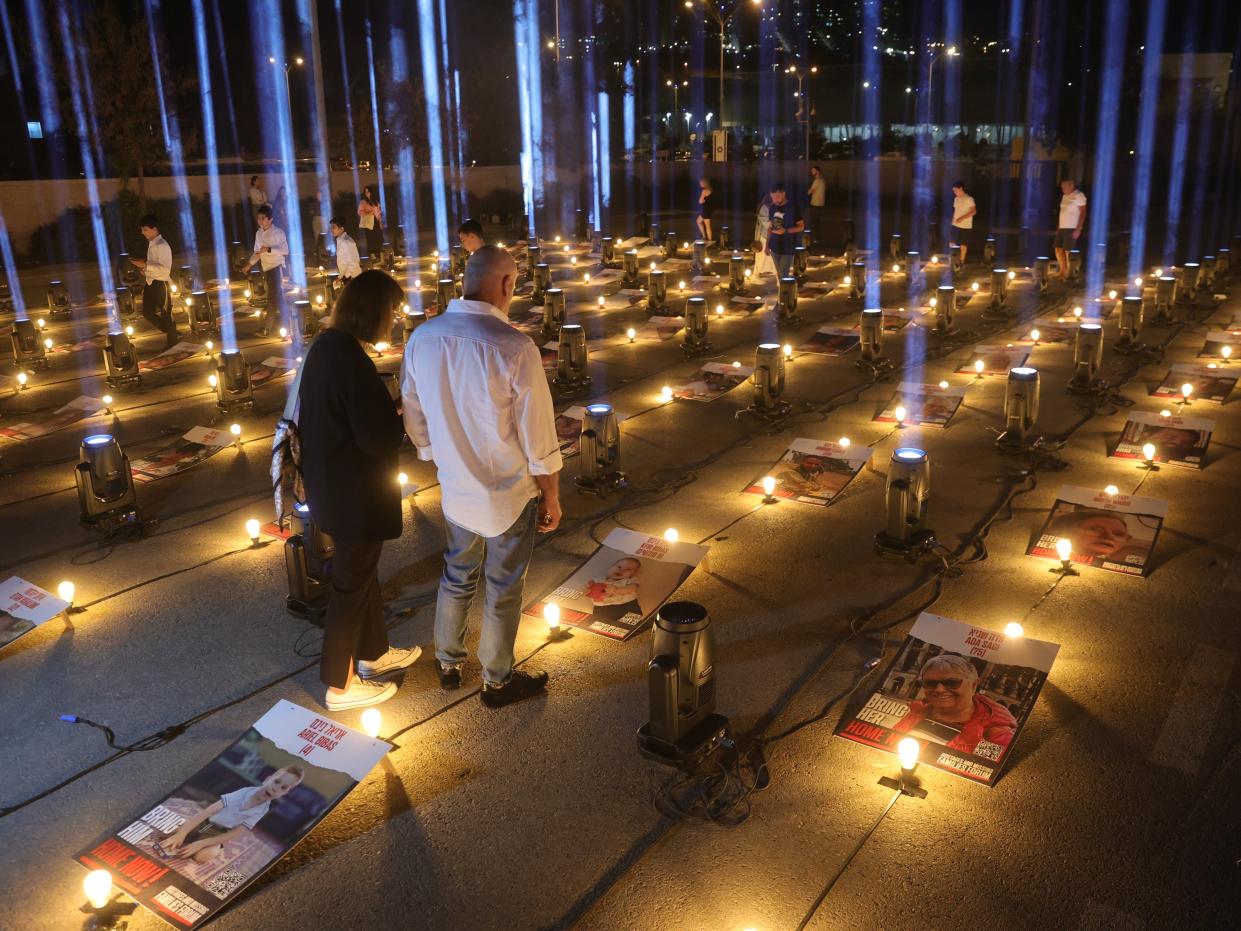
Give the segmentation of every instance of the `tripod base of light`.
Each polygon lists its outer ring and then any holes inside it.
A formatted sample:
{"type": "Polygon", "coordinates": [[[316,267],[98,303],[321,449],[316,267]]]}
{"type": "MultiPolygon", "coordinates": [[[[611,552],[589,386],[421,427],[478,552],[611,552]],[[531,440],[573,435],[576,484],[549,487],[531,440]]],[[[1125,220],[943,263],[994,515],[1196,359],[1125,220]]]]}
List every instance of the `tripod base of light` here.
{"type": "Polygon", "coordinates": [[[881,531],[875,535],[874,543],[876,551],[882,555],[900,556],[912,562],[934,543],[934,534],[932,530],[924,529],[914,533],[907,539],[901,540],[890,535],[885,531],[881,531]]]}
{"type": "Polygon", "coordinates": [[[591,384],[591,376],[571,376],[563,379],[558,375],[553,377],[551,384],[556,388],[562,392],[570,394],[578,393],[589,388],[591,384]]]}
{"type": "Polygon", "coordinates": [[[783,326],[800,325],[805,322],[805,317],[795,312],[791,313],[786,313],[782,311],[777,316],[777,326],[783,326]]]}
{"type": "Polygon", "coordinates": [[[718,749],[731,741],[729,719],[722,715],[713,713],[704,718],[699,724],[673,744],[651,735],[649,724],[642,725],[636,736],[639,752],[645,757],[658,763],[687,771],[695,770],[718,749]]]}
{"type": "Polygon", "coordinates": [[[285,540],[284,553],[289,593],[286,599],[286,609],[292,616],[305,620],[318,627],[324,626],[329,596],[329,586],[327,581],[318,578],[310,573],[304,538],[301,534],[293,533],[285,540]]]}
{"type": "Polygon", "coordinates": [[[792,410],[790,403],[780,401],[773,401],[770,407],[763,407],[753,404],[738,412],[738,416],[744,414],[770,420],[775,420],[787,416],[792,410]]]}
{"type": "Polygon", "coordinates": [[[876,376],[892,370],[894,366],[892,361],[884,356],[873,360],[864,360],[860,359],[855,362],[856,367],[871,374],[876,376]]]}
{"type": "Polygon", "coordinates": [[[680,343],[680,349],[689,357],[695,357],[707,354],[713,351],[713,346],[709,340],[702,340],[695,343],[684,342],[680,343]]]}
{"type": "Polygon", "coordinates": [[[605,474],[596,479],[585,478],[580,476],[575,479],[576,487],[580,493],[596,495],[601,498],[606,498],[612,492],[622,490],[629,487],[625,473],[617,471],[605,474]]]}
{"type": "Polygon", "coordinates": [[[1067,389],[1070,394],[1081,396],[1099,396],[1107,394],[1110,390],[1107,382],[1101,379],[1095,379],[1087,380],[1074,378],[1068,382],[1067,389]]]}
{"type": "Polygon", "coordinates": [[[927,790],[923,789],[916,778],[911,775],[907,776],[903,774],[898,778],[887,776],[881,777],[878,781],[879,785],[899,791],[905,796],[922,799],[928,796],[927,790]]]}
{"type": "Polygon", "coordinates": [[[995,446],[1004,452],[1032,452],[1042,448],[1044,444],[1041,436],[1032,438],[1023,436],[1013,431],[1005,431],[1000,434],[995,441],[995,446]]]}
{"type": "Polygon", "coordinates": [[[89,916],[83,924],[84,931],[123,931],[128,928],[128,922],[130,917],[137,908],[137,902],[124,902],[117,896],[98,908],[87,901],[78,909],[89,916]]]}

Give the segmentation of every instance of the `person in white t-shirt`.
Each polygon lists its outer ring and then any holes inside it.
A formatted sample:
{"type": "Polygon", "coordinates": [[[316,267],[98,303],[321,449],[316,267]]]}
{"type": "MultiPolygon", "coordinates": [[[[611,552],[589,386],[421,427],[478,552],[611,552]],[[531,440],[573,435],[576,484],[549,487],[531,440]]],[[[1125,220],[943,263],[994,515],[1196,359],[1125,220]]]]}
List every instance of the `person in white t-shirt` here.
{"type": "Polygon", "coordinates": [[[270,810],[272,803],[286,795],[302,782],[304,775],[303,770],[297,766],[287,766],[270,773],[260,785],[245,787],[222,795],[214,802],[202,809],[156,845],[156,852],[166,858],[180,857],[193,859],[201,864],[208,862],[222,853],[227,842],[254,828],[270,810]]]}
{"type": "Polygon", "coordinates": [[[1076,188],[1075,180],[1067,178],[1061,181],[1062,196],[1059,209],[1058,227],[1054,243],[1058,266],[1058,277],[1062,280],[1067,280],[1069,276],[1069,250],[1074,248],[1083,228],[1087,207],[1087,199],[1084,193],[1076,188]]]}
{"type": "Polygon", "coordinates": [[[362,273],[358,248],[354,240],[347,234],[343,217],[333,217],[330,224],[330,231],[336,243],[336,256],[337,270],[343,283],[356,277],[362,273]]]}
{"type": "Polygon", "coordinates": [[[976,214],[976,202],[966,189],[964,183],[959,180],[953,183],[952,188],[953,193],[952,224],[950,244],[960,246],[961,265],[966,264],[968,251],[973,238],[974,218],[976,214]]]}

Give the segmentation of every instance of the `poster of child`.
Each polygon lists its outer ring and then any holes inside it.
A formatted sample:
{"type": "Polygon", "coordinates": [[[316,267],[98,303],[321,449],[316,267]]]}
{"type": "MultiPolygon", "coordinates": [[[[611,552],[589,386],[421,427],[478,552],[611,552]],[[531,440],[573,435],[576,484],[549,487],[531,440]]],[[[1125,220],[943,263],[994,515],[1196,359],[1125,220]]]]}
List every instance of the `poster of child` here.
{"type": "Polygon", "coordinates": [[[1042,527],[1028,547],[1026,555],[1058,561],[1057,540],[1067,539],[1071,547],[1070,559],[1073,564],[1144,577],[1149,572],[1151,555],[1167,511],[1167,502],[1157,499],[1124,495],[1110,495],[1105,492],[1077,486],[1064,486],[1057,493],[1057,497],[1042,527]]]}
{"type": "Polygon", "coordinates": [[[1123,459],[1144,459],[1143,446],[1151,443],[1155,448],[1154,461],[1193,468],[1202,468],[1215,423],[1205,419],[1174,416],[1165,417],[1151,412],[1131,412],[1112,456],[1123,459]]]}
{"type": "Polygon", "coordinates": [[[770,475],[777,483],[772,497],[821,506],[826,506],[842,491],[871,457],[873,449],[866,447],[843,446],[838,443],[799,438],[794,440],[771,470],[758,477],[742,491],[746,494],[765,496],[761,483],[763,477],[770,475]]]}
{"type": "Polygon", "coordinates": [[[945,427],[961,405],[966,391],[965,386],[950,386],[942,389],[938,385],[909,383],[901,383],[898,389],[882,409],[873,419],[878,423],[898,423],[897,407],[905,407],[905,416],[901,423],[923,426],[945,427]]]}

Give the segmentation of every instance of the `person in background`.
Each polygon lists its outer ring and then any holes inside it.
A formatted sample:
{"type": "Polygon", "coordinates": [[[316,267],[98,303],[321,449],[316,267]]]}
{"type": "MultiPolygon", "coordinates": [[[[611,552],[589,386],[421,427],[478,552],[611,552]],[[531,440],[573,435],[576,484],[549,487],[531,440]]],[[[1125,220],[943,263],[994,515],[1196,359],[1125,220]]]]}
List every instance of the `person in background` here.
{"type": "Polygon", "coordinates": [[[777,184],[771,188],[769,214],[770,226],[767,240],[766,251],[771,255],[775,265],[777,279],[791,275],[795,248],[798,244],[798,236],[804,229],[804,221],[798,208],[788,198],[783,185],[777,184]]]}
{"type": "Polygon", "coordinates": [[[243,267],[243,274],[247,274],[256,263],[260,264],[266,280],[267,301],[263,332],[265,336],[273,336],[284,319],[282,274],[286,256],[290,253],[284,231],[274,224],[272,207],[264,204],[258,211],[259,230],[256,234],[253,253],[250,259],[243,267]]]}
{"type": "Polygon", "coordinates": [[[713,215],[713,190],[709,178],[704,177],[699,180],[700,189],[698,199],[698,214],[696,218],[696,224],[701,238],[709,244],[713,241],[712,219],[713,215]]]}
{"type": "Polygon", "coordinates": [[[479,221],[467,218],[459,225],[457,233],[460,244],[467,253],[471,255],[486,244],[483,227],[479,221]]]}
{"type": "Polygon", "coordinates": [[[1058,267],[1058,277],[1067,282],[1069,275],[1069,251],[1075,247],[1082,231],[1086,214],[1087,199],[1084,193],[1078,190],[1073,179],[1067,178],[1060,182],[1062,194],[1059,210],[1058,226],[1054,244],[1058,267]]]}
{"type": "Polygon", "coordinates": [[[328,325],[309,347],[300,377],[298,423],[301,446],[301,465],[308,507],[317,525],[331,536],[334,547],[320,667],[327,709],[337,711],[380,703],[396,694],[395,683],[372,681],[407,668],[422,651],[389,646],[378,569],[384,540],[399,538],[403,527],[398,454],[405,432],[397,406],[364,347],[388,336],[395,314],[405,298],[401,287],[385,271],[367,270],[349,282],[337,300],[328,325]]]}
{"type": "Polygon", "coordinates": [[[406,431],[422,459],[436,461],[447,537],[444,569],[439,589],[434,627],[440,686],[453,690],[461,685],[467,615],[481,575],[486,581],[483,626],[478,648],[484,682],[479,699],[493,709],[540,694],[546,687],[548,674],[515,670],[515,640],[519,628],[525,578],[537,533],[554,531],[561,520],[559,477],[562,461],[552,401],[537,346],[508,323],[507,313],[519,273],[512,257],[498,246],[486,245],[474,252],[467,262],[463,284],[464,298],[451,300],[444,312],[419,327],[406,345],[402,384],[406,431]]]}
{"type": "Polygon", "coordinates": [[[148,243],[147,259],[130,259],[131,263],[144,272],[145,282],[142,297],[142,315],[154,328],[164,333],[166,338],[165,350],[177,344],[179,338],[172,311],[170,294],[172,259],[171,248],[160,232],[156,215],[148,212],[140,221],[140,231],[148,243]]]}
{"type": "Polygon", "coordinates": [[[767,248],[770,229],[770,221],[771,201],[769,196],[764,196],[757,210],[754,237],[755,262],[753,272],[755,280],[775,271],[775,265],[767,248]]]}
{"type": "Polygon", "coordinates": [[[976,202],[966,189],[963,182],[959,180],[953,182],[952,189],[954,197],[953,201],[950,245],[959,245],[962,267],[966,264],[969,247],[973,237],[973,224],[976,213],[976,202]]]}
{"type": "Polygon", "coordinates": [[[368,256],[378,255],[382,242],[381,208],[372,188],[368,185],[363,188],[357,211],[359,218],[359,236],[368,256]]]}
{"type": "Polygon", "coordinates": [[[339,217],[333,217],[330,224],[330,230],[336,244],[336,256],[337,270],[343,283],[359,276],[362,272],[359,253],[356,244],[346,231],[343,218],[339,217]]]}
{"type": "Polygon", "coordinates": [[[259,208],[267,204],[268,200],[267,194],[260,184],[258,176],[251,176],[249,186],[248,195],[252,217],[257,227],[258,221],[258,212],[259,208]]]}
{"type": "Polygon", "coordinates": [[[810,225],[806,243],[808,250],[811,244],[809,240],[813,239],[814,243],[821,247],[825,240],[826,183],[819,165],[813,165],[810,170],[811,178],[808,190],[808,209],[807,214],[810,225]]]}

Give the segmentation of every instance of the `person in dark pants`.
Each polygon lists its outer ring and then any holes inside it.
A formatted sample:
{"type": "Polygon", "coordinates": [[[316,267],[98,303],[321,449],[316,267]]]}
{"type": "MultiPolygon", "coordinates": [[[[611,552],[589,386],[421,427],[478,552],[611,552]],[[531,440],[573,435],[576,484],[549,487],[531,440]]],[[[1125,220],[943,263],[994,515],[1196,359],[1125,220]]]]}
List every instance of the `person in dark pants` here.
{"type": "Polygon", "coordinates": [[[132,264],[143,271],[145,278],[142,300],[142,316],[155,328],[166,335],[166,350],[176,344],[179,338],[172,312],[170,294],[172,258],[171,248],[160,232],[156,215],[148,212],[140,221],[140,231],[148,242],[147,259],[131,259],[132,264]]]}
{"type": "Polygon", "coordinates": [[[372,681],[410,666],[422,650],[390,647],[384,620],[378,566],[384,540],[400,537],[403,522],[398,474],[398,451],[405,433],[401,415],[362,344],[387,338],[395,311],[405,299],[401,287],[382,270],[367,270],[348,283],[337,300],[328,327],[315,339],[306,356],[298,394],[302,471],[309,510],[316,524],[332,537],[334,549],[330,570],[330,589],[319,676],[326,687],[325,707],[335,711],[375,704],[395,695],[396,684],[372,681]]]}
{"type": "Polygon", "coordinates": [[[256,235],[253,253],[250,259],[243,267],[243,273],[247,275],[255,263],[260,264],[266,281],[267,301],[264,323],[264,336],[273,336],[282,323],[286,326],[283,302],[283,271],[286,258],[289,254],[287,238],[283,230],[274,224],[272,206],[264,205],[257,210],[259,229],[256,235]]]}

